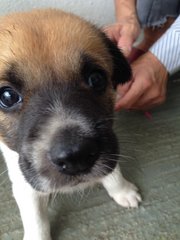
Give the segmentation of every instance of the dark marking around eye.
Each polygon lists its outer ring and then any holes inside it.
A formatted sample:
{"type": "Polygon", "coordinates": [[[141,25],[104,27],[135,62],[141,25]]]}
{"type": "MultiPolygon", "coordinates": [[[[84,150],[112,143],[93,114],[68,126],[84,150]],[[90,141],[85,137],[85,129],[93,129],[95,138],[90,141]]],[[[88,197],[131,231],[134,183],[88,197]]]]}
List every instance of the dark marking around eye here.
{"type": "Polygon", "coordinates": [[[16,88],[19,90],[21,90],[24,84],[23,83],[22,77],[21,77],[19,72],[18,71],[16,64],[12,63],[14,64],[11,64],[9,68],[6,71],[3,77],[3,78],[11,84],[16,88]]]}
{"type": "Polygon", "coordinates": [[[83,81],[90,87],[99,93],[105,91],[106,88],[108,84],[107,78],[108,80],[108,74],[105,69],[102,68],[97,62],[94,58],[88,55],[84,54],[85,55],[82,55],[81,75],[83,77],[83,81]]]}
{"type": "Polygon", "coordinates": [[[106,73],[104,69],[97,63],[97,60],[90,56],[86,54],[83,54],[82,57],[82,64],[81,71],[83,75],[86,75],[88,72],[88,74],[94,71],[101,71],[105,73],[106,73]]]}

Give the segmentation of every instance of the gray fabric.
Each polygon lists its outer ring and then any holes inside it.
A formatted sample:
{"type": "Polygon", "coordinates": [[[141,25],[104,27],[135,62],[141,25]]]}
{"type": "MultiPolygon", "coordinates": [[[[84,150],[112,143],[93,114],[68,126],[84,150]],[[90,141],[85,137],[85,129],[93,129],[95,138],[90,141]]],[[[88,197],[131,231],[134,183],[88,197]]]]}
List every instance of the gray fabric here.
{"type": "Polygon", "coordinates": [[[143,27],[148,26],[146,27],[153,26],[160,26],[166,22],[167,17],[175,17],[175,18],[179,15],[180,11],[180,0],[137,0],[137,12],[139,19],[140,22],[142,26],[143,27]]]}

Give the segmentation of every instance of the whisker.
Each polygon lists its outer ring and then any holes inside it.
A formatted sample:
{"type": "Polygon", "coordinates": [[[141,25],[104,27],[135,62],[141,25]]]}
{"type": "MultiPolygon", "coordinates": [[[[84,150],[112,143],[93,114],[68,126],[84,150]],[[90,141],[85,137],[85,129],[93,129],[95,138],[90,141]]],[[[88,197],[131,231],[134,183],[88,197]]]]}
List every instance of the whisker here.
{"type": "Polygon", "coordinates": [[[119,163],[128,163],[128,161],[127,160],[115,159],[108,158],[107,161],[109,161],[119,163]]]}
{"type": "Polygon", "coordinates": [[[6,170],[0,173],[0,177],[1,176],[8,171],[7,168],[6,170]]]}
{"type": "Polygon", "coordinates": [[[129,159],[135,160],[137,158],[129,156],[128,155],[118,154],[110,154],[111,156],[115,156],[129,159]]]}
{"type": "Polygon", "coordinates": [[[56,189],[55,185],[54,183],[53,189],[53,193],[51,195],[51,200],[52,204],[55,204],[58,194],[57,190],[56,189]]]}
{"type": "MultiPolygon", "coordinates": [[[[100,171],[101,170],[106,168],[111,170],[115,169],[111,167],[106,164],[101,162],[101,163],[98,164],[98,167],[100,167],[100,171]]],[[[107,158],[107,160],[108,160],[108,159],[107,158]]],[[[105,173],[106,173],[106,172],[105,171],[105,173]]]]}
{"type": "Polygon", "coordinates": [[[9,179],[7,177],[5,180],[1,182],[0,187],[5,183],[7,183],[9,179]]]}
{"type": "Polygon", "coordinates": [[[115,169],[106,165],[103,166],[106,168],[112,170],[113,170],[115,169]]]}

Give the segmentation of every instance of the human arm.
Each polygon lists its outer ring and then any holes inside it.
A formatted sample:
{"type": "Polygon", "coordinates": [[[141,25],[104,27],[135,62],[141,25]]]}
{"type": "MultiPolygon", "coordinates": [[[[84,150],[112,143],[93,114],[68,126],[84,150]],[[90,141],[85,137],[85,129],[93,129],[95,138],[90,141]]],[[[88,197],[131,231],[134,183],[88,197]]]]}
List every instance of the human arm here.
{"type": "Polygon", "coordinates": [[[165,66],[167,70],[170,74],[174,72],[179,69],[180,69],[180,15],[176,20],[162,37],[150,48],[150,52],[154,55],[155,55],[158,60],[165,66]]]}
{"type": "Polygon", "coordinates": [[[112,41],[116,43],[117,45],[123,52],[128,57],[130,53],[134,42],[137,38],[139,36],[140,30],[140,24],[139,24],[136,12],[136,1],[134,0],[114,0],[115,6],[116,19],[116,23],[113,24],[109,26],[105,27],[104,31],[112,41]]]}
{"type": "Polygon", "coordinates": [[[115,107],[116,110],[125,109],[129,109],[146,110],[160,104],[165,100],[166,96],[166,92],[168,73],[171,73],[177,69],[180,69],[180,16],[176,20],[161,38],[151,47],[149,51],[137,60],[132,64],[133,76],[132,80],[129,83],[122,86],[118,86],[117,93],[118,98],[115,107]]]}
{"type": "Polygon", "coordinates": [[[164,102],[166,94],[166,89],[168,74],[167,70],[164,66],[151,52],[148,52],[141,57],[132,64],[132,71],[133,75],[132,80],[128,83],[124,85],[119,85],[117,89],[117,101],[115,106],[115,110],[128,109],[143,110],[147,110],[151,108],[164,102]]]}

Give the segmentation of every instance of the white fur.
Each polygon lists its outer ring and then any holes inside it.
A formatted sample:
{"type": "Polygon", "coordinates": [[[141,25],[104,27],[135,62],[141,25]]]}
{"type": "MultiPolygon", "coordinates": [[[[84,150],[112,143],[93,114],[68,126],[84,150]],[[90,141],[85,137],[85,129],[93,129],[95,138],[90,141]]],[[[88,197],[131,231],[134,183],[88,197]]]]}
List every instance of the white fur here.
{"type": "Polygon", "coordinates": [[[39,194],[37,191],[33,190],[31,186],[27,183],[22,174],[18,164],[19,156],[17,152],[13,151],[0,141],[0,146],[6,162],[10,179],[12,182],[12,186],[13,194],[15,198],[19,208],[23,224],[24,230],[24,240],[51,240],[50,234],[50,230],[47,212],[48,195],[39,194]]]}
{"type": "MultiPolygon", "coordinates": [[[[50,233],[50,228],[48,218],[47,208],[48,200],[48,195],[40,193],[36,191],[27,183],[20,170],[18,160],[19,160],[19,156],[17,152],[13,151],[4,144],[5,143],[0,142],[0,147],[2,151],[8,168],[9,174],[12,184],[13,193],[19,208],[23,224],[24,230],[24,240],[51,240],[50,233]]],[[[110,174],[102,179],[101,178],[101,182],[106,189],[110,196],[120,205],[124,207],[137,207],[139,202],[141,201],[141,197],[137,192],[137,188],[131,183],[124,179],[120,171],[119,167],[115,167],[117,168],[110,174]]]]}
{"type": "Polygon", "coordinates": [[[119,166],[117,166],[113,172],[101,180],[103,185],[107,191],[110,196],[120,205],[124,207],[130,208],[131,207],[138,207],[138,203],[141,202],[141,197],[136,186],[133,184],[127,181],[123,176],[120,170],[119,166]]]}

